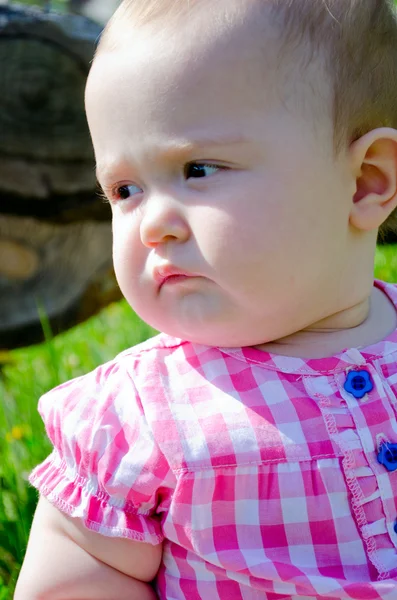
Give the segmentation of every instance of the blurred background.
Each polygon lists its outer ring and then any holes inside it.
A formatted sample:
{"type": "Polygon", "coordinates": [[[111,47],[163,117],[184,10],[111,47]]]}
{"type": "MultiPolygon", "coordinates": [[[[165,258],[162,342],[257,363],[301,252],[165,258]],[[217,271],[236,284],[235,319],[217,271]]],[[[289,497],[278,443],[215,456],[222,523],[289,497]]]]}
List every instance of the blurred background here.
{"type": "MultiPolygon", "coordinates": [[[[38,493],[26,483],[29,472],[52,451],[36,408],[39,397],[46,391],[64,381],[88,372],[126,348],[152,336],[155,332],[138,318],[121,298],[111,264],[111,228],[109,207],[98,197],[94,172],[94,159],[84,112],[84,87],[93,53],[104,25],[118,5],[118,0],[67,0],[11,2],[0,0],[0,418],[0,600],[11,599],[25,550],[38,493]]],[[[397,283],[397,233],[392,229],[377,249],[375,277],[397,283]]]]}
{"type": "Polygon", "coordinates": [[[84,88],[92,57],[103,26],[118,4],[118,0],[54,0],[50,2],[7,2],[0,0],[0,414],[0,600],[11,599],[26,547],[30,526],[37,501],[37,492],[28,486],[27,476],[32,467],[43,459],[50,449],[37,410],[38,397],[46,390],[61,382],[93,369],[125,348],[153,335],[153,331],[139,320],[123,302],[112,270],[110,208],[98,198],[94,168],[94,159],[84,112],[84,88]]]}
{"type": "Polygon", "coordinates": [[[4,1],[0,5],[0,203],[0,348],[13,348],[43,341],[43,329],[40,319],[40,311],[45,314],[54,333],[58,333],[86,319],[119,296],[111,265],[110,209],[107,205],[98,201],[94,168],[94,158],[84,112],[84,89],[91,59],[104,22],[109,18],[117,4],[115,0],[51,0],[40,8],[4,1]]]}

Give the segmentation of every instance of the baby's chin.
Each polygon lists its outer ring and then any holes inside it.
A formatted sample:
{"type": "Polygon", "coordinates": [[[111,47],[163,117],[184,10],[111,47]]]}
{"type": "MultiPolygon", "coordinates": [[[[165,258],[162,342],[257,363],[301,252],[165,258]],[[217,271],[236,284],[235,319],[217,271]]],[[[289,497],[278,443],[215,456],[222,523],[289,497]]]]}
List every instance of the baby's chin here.
{"type": "Polygon", "coordinates": [[[183,295],[170,294],[153,302],[150,297],[145,303],[142,297],[134,299],[136,304],[129,302],[133,309],[143,321],[156,330],[170,336],[190,342],[208,346],[229,348],[259,346],[273,341],[285,332],[280,330],[280,324],[276,318],[264,319],[260,322],[253,316],[231,302],[227,301],[222,294],[212,293],[195,293],[183,295]]]}

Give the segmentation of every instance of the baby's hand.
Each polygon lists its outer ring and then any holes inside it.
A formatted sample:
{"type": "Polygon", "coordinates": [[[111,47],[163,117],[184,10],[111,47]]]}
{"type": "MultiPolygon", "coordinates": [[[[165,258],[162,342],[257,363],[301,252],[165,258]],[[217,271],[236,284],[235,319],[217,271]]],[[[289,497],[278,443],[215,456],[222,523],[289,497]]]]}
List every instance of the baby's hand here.
{"type": "Polygon", "coordinates": [[[41,497],[34,518],[24,562],[17,585],[14,600],[128,600],[155,600],[156,596],[152,588],[148,583],[154,579],[159,568],[162,555],[162,545],[154,546],[121,538],[112,538],[90,531],[77,519],[71,518],[52,506],[47,500],[41,497]]]}

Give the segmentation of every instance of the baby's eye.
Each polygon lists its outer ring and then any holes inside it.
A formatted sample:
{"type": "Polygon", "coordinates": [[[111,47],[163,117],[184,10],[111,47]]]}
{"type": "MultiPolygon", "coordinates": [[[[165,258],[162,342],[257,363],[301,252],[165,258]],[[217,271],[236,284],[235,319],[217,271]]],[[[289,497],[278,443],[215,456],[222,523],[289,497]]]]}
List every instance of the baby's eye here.
{"type": "Polygon", "coordinates": [[[130,197],[142,192],[142,189],[138,186],[134,184],[126,184],[115,188],[114,195],[116,200],[126,200],[130,198],[130,197]]]}
{"type": "Polygon", "coordinates": [[[191,163],[185,166],[185,179],[196,178],[203,178],[212,175],[218,171],[222,169],[222,167],[215,165],[211,164],[199,163],[191,163]]]}

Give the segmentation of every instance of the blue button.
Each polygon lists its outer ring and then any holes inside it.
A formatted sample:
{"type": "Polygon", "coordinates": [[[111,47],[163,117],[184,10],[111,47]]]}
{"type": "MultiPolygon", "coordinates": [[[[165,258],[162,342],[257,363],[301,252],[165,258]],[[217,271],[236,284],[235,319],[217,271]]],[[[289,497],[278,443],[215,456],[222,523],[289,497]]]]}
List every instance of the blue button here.
{"type": "Polygon", "coordinates": [[[378,462],[384,466],[387,470],[391,472],[397,470],[397,443],[388,444],[390,443],[383,443],[377,456],[378,462]]]}
{"type": "Polygon", "coordinates": [[[356,398],[360,399],[364,397],[367,393],[373,390],[373,385],[370,374],[365,370],[361,370],[359,371],[350,371],[347,376],[344,386],[345,390],[356,398]]]}
{"type": "Polygon", "coordinates": [[[397,521],[396,519],[394,526],[394,530],[397,535],[397,521]]]}

